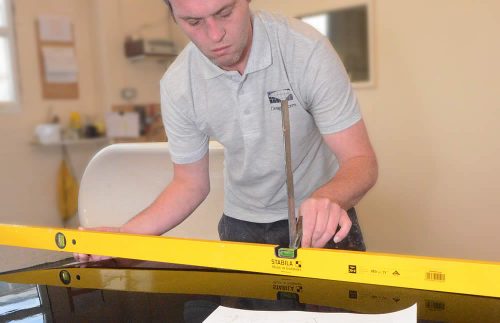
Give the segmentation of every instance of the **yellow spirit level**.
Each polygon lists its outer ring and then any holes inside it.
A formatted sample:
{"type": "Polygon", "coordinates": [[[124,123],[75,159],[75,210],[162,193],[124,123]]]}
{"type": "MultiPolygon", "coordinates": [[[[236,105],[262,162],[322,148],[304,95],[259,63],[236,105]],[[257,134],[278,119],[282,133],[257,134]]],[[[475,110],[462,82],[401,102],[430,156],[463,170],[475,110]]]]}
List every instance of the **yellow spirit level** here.
{"type": "Polygon", "coordinates": [[[0,244],[5,245],[58,251],[82,253],[143,260],[263,273],[381,285],[496,297],[500,297],[500,263],[479,261],[435,258],[377,253],[306,248],[302,249],[282,249],[272,245],[185,239],[130,234],[73,230],[65,229],[8,225],[0,225],[0,244]]]}

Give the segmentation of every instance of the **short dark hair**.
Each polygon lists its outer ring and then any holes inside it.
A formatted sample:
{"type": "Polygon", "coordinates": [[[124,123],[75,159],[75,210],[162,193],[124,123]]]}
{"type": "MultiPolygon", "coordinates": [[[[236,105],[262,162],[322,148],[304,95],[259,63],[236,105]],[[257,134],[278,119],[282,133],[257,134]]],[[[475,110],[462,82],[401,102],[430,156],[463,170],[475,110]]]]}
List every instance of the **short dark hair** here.
{"type": "Polygon", "coordinates": [[[174,15],[172,6],[169,0],[164,0],[165,4],[168,6],[171,16],[174,21],[175,23],[176,21],[175,17],[174,15]]]}
{"type": "Polygon", "coordinates": [[[169,0],[164,0],[165,4],[169,7],[170,12],[173,13],[173,10],[171,4],[169,0]]]}

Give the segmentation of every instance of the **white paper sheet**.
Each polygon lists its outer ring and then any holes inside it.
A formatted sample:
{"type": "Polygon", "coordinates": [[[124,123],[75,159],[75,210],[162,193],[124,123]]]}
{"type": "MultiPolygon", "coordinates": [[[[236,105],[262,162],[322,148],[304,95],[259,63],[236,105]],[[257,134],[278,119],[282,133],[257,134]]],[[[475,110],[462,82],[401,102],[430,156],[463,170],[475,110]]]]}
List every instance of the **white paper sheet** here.
{"type": "Polygon", "coordinates": [[[78,69],[75,52],[72,47],[59,47],[43,46],[42,52],[45,70],[45,78],[48,83],[76,83],[78,76],[78,69]]]}
{"type": "Polygon", "coordinates": [[[73,42],[73,38],[71,25],[71,21],[69,17],[61,16],[54,16],[44,15],[38,17],[39,27],[39,35],[41,41],[73,42]]]}
{"type": "Polygon", "coordinates": [[[335,323],[339,322],[346,323],[417,323],[417,305],[415,305],[403,310],[386,314],[364,314],[342,313],[325,313],[313,312],[291,311],[261,311],[241,310],[220,306],[203,322],[208,323],[300,323],[335,323]]]}

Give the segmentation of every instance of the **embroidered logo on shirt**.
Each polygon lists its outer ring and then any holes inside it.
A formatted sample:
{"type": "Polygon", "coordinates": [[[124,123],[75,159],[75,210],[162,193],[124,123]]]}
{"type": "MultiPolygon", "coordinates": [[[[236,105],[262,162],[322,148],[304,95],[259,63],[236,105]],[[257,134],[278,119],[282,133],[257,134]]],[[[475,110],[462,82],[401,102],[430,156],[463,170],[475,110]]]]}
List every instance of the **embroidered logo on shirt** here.
{"type": "Polygon", "coordinates": [[[290,89],[281,89],[283,90],[270,91],[266,92],[271,106],[271,111],[277,110],[280,111],[281,109],[281,101],[284,100],[288,100],[289,104],[289,108],[293,107],[296,105],[294,100],[294,96],[290,89]]]}

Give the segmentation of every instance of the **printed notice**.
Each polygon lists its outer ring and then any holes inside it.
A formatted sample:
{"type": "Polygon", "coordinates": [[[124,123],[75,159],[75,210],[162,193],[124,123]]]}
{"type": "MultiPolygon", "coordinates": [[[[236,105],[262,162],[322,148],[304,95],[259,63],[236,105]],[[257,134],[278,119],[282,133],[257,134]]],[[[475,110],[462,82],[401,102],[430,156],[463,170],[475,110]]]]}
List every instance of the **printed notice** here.
{"type": "Polygon", "coordinates": [[[42,49],[43,60],[45,69],[45,78],[48,83],[76,83],[78,76],[78,69],[75,52],[72,47],[58,47],[44,46],[42,49]]]}
{"type": "Polygon", "coordinates": [[[41,41],[69,42],[73,41],[72,29],[71,25],[71,21],[69,17],[59,16],[38,16],[39,28],[39,36],[41,41]]]}

